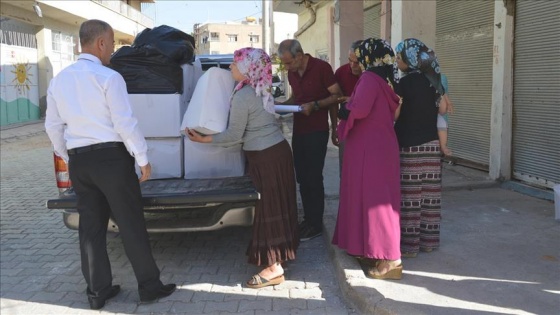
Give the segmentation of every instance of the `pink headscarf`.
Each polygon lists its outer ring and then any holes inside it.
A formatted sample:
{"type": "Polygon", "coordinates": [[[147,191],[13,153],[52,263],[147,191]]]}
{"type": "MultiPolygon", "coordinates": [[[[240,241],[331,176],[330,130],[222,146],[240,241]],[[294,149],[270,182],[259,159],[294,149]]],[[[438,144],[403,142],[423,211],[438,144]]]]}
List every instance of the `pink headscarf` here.
{"type": "Polygon", "coordinates": [[[257,96],[261,96],[263,101],[263,106],[265,110],[271,113],[274,113],[274,99],[271,93],[272,79],[271,61],[269,56],[261,49],[248,47],[237,50],[234,53],[234,60],[240,73],[248,79],[238,83],[234,90],[237,91],[247,84],[254,88],[257,96]]]}

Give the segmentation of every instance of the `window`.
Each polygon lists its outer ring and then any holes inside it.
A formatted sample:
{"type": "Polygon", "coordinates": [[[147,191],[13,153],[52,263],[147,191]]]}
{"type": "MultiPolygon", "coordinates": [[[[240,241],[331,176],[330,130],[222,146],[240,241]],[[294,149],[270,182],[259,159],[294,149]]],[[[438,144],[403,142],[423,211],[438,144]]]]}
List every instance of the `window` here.
{"type": "Polygon", "coordinates": [[[74,36],[70,34],[66,34],[59,31],[52,30],[52,55],[50,56],[50,60],[53,67],[53,74],[55,75],[61,70],[74,62],[74,36]]]}
{"type": "Polygon", "coordinates": [[[237,42],[237,35],[235,34],[230,34],[226,35],[228,36],[228,42],[237,42]]]}
{"type": "Polygon", "coordinates": [[[249,35],[249,38],[250,42],[254,43],[258,43],[259,41],[259,35],[249,35]]]}
{"type": "Polygon", "coordinates": [[[210,35],[210,41],[219,41],[219,33],[217,32],[211,32],[210,35]]]}

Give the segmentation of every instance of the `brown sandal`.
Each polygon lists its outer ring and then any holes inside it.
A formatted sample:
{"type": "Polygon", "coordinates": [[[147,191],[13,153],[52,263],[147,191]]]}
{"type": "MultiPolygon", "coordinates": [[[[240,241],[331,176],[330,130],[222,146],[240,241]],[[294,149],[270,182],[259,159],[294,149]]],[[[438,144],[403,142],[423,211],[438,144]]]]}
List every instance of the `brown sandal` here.
{"type": "Polygon", "coordinates": [[[285,281],[284,274],[269,280],[262,277],[258,274],[255,274],[250,280],[246,282],[246,286],[249,288],[261,288],[269,286],[277,285],[285,281]]]}

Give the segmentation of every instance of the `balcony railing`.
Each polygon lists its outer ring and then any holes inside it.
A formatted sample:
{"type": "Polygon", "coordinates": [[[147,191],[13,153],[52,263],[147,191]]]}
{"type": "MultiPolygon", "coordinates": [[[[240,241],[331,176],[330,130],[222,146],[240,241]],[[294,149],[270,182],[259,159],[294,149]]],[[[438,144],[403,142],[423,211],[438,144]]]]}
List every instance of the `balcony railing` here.
{"type": "Polygon", "coordinates": [[[102,5],[107,8],[111,9],[111,10],[120,14],[144,26],[153,27],[154,23],[154,19],[151,18],[125,3],[121,1],[109,0],[91,0],[102,5]]]}

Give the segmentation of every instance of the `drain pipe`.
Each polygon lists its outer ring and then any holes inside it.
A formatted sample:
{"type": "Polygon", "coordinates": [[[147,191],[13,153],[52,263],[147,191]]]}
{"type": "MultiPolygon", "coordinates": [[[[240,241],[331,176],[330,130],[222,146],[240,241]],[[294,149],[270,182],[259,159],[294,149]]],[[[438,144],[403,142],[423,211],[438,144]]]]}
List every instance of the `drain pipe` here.
{"type": "Polygon", "coordinates": [[[312,2],[309,0],[303,0],[302,2],[308,10],[311,16],[311,18],[296,32],[295,32],[293,36],[297,39],[300,35],[312,26],[316,21],[316,12],[312,7],[312,2]]]}

